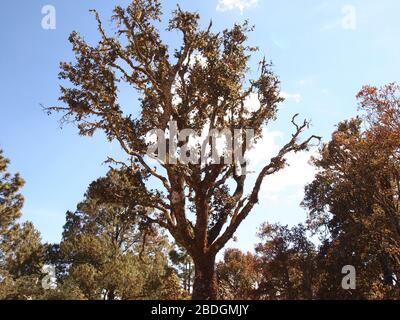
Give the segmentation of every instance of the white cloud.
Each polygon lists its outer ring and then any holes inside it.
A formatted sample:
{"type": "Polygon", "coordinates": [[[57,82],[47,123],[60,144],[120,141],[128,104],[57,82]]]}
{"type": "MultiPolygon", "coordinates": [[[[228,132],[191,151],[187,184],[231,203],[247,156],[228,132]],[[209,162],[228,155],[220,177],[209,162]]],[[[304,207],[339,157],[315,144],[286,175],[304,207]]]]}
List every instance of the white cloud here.
{"type": "MultiPolygon", "coordinates": [[[[291,197],[300,199],[303,194],[304,186],[311,182],[315,178],[316,170],[309,162],[311,156],[317,156],[317,148],[309,152],[291,153],[287,155],[287,166],[279,172],[267,177],[262,185],[261,194],[264,199],[272,200],[276,200],[282,197],[291,197]]],[[[270,159],[276,155],[279,150],[280,146],[279,140],[283,139],[283,133],[279,131],[269,131],[263,128],[263,137],[248,153],[247,158],[249,162],[248,170],[256,174],[268,163],[270,159]]]]}
{"type": "Polygon", "coordinates": [[[311,182],[315,178],[316,170],[309,162],[312,153],[305,152],[300,153],[292,153],[287,156],[287,160],[288,166],[274,175],[267,177],[261,191],[267,198],[272,197],[276,198],[283,192],[287,191],[288,188],[296,188],[294,194],[302,193],[305,185],[311,182]]]}
{"type": "Polygon", "coordinates": [[[243,13],[244,10],[253,7],[257,6],[258,2],[258,0],[219,0],[216,9],[218,11],[223,11],[221,12],[238,9],[243,13]]]}
{"type": "Polygon", "coordinates": [[[261,166],[266,164],[273,156],[275,156],[278,151],[278,145],[276,142],[276,140],[283,136],[283,133],[279,131],[270,131],[263,127],[263,138],[259,140],[247,154],[246,157],[249,163],[248,168],[249,171],[257,171],[261,166]]]}
{"type": "Polygon", "coordinates": [[[251,93],[246,99],[244,102],[244,107],[250,112],[254,112],[260,109],[261,104],[256,93],[251,93]]]}
{"type": "Polygon", "coordinates": [[[296,103],[300,103],[301,99],[301,94],[299,93],[295,93],[281,92],[280,96],[286,100],[292,100],[296,103]]]}
{"type": "MultiPolygon", "coordinates": [[[[190,55],[189,64],[189,65],[191,68],[197,63],[203,68],[205,68],[206,67],[208,62],[206,57],[205,57],[201,54],[196,54],[191,56],[190,55]]],[[[187,63],[187,61],[186,59],[184,63],[187,63]]]]}

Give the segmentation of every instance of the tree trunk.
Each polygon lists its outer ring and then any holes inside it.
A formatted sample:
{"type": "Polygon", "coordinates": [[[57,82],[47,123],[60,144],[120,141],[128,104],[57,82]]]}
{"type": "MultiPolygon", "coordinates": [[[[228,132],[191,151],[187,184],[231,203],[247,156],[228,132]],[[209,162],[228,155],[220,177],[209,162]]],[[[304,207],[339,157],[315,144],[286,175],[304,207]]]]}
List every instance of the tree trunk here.
{"type": "Polygon", "coordinates": [[[217,300],[217,280],[215,270],[215,256],[211,257],[207,256],[201,256],[193,259],[194,261],[195,273],[195,277],[193,287],[192,300],[217,300]]]}
{"type": "Polygon", "coordinates": [[[107,296],[107,300],[115,300],[115,291],[114,289],[110,289],[108,292],[107,296]]]}

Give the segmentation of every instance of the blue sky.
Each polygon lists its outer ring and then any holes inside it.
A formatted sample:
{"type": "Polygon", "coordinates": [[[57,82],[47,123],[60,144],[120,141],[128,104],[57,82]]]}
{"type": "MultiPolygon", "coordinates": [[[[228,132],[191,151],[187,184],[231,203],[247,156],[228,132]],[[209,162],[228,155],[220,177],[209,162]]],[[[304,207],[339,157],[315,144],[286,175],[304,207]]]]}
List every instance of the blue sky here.
{"type": "MultiPolygon", "coordinates": [[[[119,154],[118,146],[107,143],[101,133],[92,138],[80,137],[74,127],[67,126],[60,130],[57,116],[48,116],[41,110],[40,103],[47,106],[57,104],[59,82],[57,78],[59,61],[72,60],[71,48],[67,40],[70,31],[77,30],[88,40],[96,41],[96,25],[89,9],[96,8],[107,22],[114,4],[127,5],[130,1],[89,0],[85,1],[31,0],[3,1],[0,16],[0,83],[1,91],[0,114],[0,146],[12,161],[11,170],[20,172],[26,181],[23,191],[26,200],[22,218],[33,221],[42,234],[44,241],[59,242],[66,210],[73,210],[82,197],[89,183],[107,171],[103,162],[110,153],[119,154]],[[51,4],[56,10],[56,30],[42,29],[42,7],[51,4]]],[[[400,72],[400,21],[398,17],[400,2],[396,0],[328,0],[275,1],[263,0],[211,0],[207,1],[179,0],[181,8],[200,12],[204,26],[212,18],[214,31],[229,27],[235,22],[249,19],[256,27],[249,40],[250,44],[260,47],[260,53],[274,62],[274,69],[281,79],[283,95],[288,98],[280,108],[279,119],[265,131],[267,137],[257,152],[258,157],[265,156],[285,142],[291,131],[290,118],[295,113],[312,120],[311,132],[322,136],[327,140],[336,123],[357,114],[355,95],[363,84],[381,85],[398,80],[400,72]]],[[[264,183],[260,204],[237,231],[238,242],[229,244],[250,251],[255,241],[256,230],[263,221],[278,222],[291,225],[305,220],[306,214],[299,206],[304,184],[312,179],[313,171],[307,164],[308,154],[290,158],[291,167],[264,183]]],[[[163,8],[167,16],[174,8],[177,1],[164,1],[163,8]]],[[[122,92],[124,102],[135,107],[131,92],[122,92]]],[[[177,38],[170,37],[172,47],[177,38]]],[[[253,59],[251,63],[254,68],[258,60],[253,59]]]]}

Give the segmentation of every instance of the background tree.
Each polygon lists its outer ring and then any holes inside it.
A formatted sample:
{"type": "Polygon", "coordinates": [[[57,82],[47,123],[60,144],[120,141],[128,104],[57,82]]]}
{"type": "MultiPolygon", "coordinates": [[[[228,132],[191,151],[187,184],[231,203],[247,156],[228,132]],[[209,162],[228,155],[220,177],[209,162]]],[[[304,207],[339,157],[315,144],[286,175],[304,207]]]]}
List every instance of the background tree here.
{"type": "Polygon", "coordinates": [[[41,238],[39,233],[30,222],[21,224],[15,224],[9,232],[7,236],[6,242],[3,247],[5,250],[5,260],[2,268],[4,271],[3,276],[3,280],[0,284],[0,299],[15,300],[25,300],[42,299],[45,291],[41,284],[45,274],[41,272],[45,261],[45,247],[41,242],[41,238]]]}
{"type": "Polygon", "coordinates": [[[67,213],[63,236],[58,252],[58,260],[59,270],[65,269],[60,274],[61,283],[69,285],[73,284],[80,290],[74,290],[87,299],[152,299],[170,297],[175,293],[175,297],[180,295],[179,286],[174,285],[175,278],[168,265],[168,251],[170,246],[166,237],[160,234],[157,229],[147,223],[143,218],[145,209],[136,202],[141,197],[137,189],[135,177],[123,171],[110,170],[106,177],[98,179],[90,185],[86,194],[86,199],[78,205],[77,211],[67,213]]]}
{"type": "Polygon", "coordinates": [[[225,300],[251,300],[256,298],[256,290],[258,287],[260,280],[260,274],[256,257],[251,253],[244,253],[237,249],[227,249],[224,253],[224,259],[218,263],[216,269],[218,281],[219,297],[225,300]]]}
{"type": "Polygon", "coordinates": [[[192,287],[194,275],[194,269],[193,262],[191,258],[184,249],[178,247],[173,249],[169,252],[169,258],[176,270],[176,272],[179,276],[183,285],[183,290],[190,296],[192,291],[192,287]]]}
{"type": "Polygon", "coordinates": [[[368,86],[362,89],[358,96],[363,117],[341,122],[333,134],[330,142],[324,145],[314,163],[319,171],[314,181],[306,189],[304,205],[310,209],[310,224],[316,230],[326,233],[319,257],[322,275],[319,296],[323,298],[353,298],[374,299],[399,297],[399,287],[398,283],[400,267],[399,245],[400,227],[399,196],[400,104],[399,85],[390,84],[380,89],[368,86]],[[341,268],[346,265],[354,265],[357,271],[357,290],[344,292],[341,286],[341,268]]]}
{"type": "Polygon", "coordinates": [[[19,174],[12,175],[7,171],[9,162],[4,156],[0,149],[0,299],[38,299],[43,293],[43,289],[40,281],[44,276],[41,271],[44,263],[44,247],[41,243],[40,234],[35,229],[32,223],[28,222],[19,225],[18,220],[21,216],[21,211],[24,200],[20,192],[21,187],[25,184],[19,174]]]}
{"type": "MultiPolygon", "coordinates": [[[[253,29],[246,23],[215,33],[211,30],[212,24],[204,30],[199,27],[199,17],[197,13],[185,12],[178,7],[169,22],[167,31],[182,34],[182,46],[174,49],[164,43],[156,26],[161,19],[161,6],[158,0],[134,0],[126,9],[116,6],[112,19],[118,30],[112,35],[107,34],[98,14],[94,11],[97,21],[101,40],[93,47],[74,31],[69,38],[76,56],[75,63],[61,63],[60,79],[69,81],[70,86],[61,86],[61,100],[66,105],[49,108],[49,111],[63,112],[63,121],[76,122],[81,135],[91,135],[97,130],[103,131],[109,140],[116,140],[132,161],[125,164],[137,175],[151,178],[153,186],[161,186],[157,192],[150,192],[149,182],[143,186],[143,206],[152,209],[153,214],[146,216],[167,229],[175,239],[191,256],[195,265],[195,277],[192,298],[199,299],[216,298],[215,256],[232,237],[241,223],[257,204],[260,187],[266,176],[273,174],[285,167],[285,155],[307,149],[314,136],[299,142],[300,134],[309,125],[306,121],[299,125],[294,122],[295,130],[291,138],[265,166],[255,178],[255,184],[246,186],[250,193],[245,193],[246,172],[244,163],[212,163],[210,154],[205,155],[207,161],[201,164],[171,163],[175,155],[174,150],[167,149],[167,156],[154,167],[149,164],[147,155],[148,145],[146,138],[149,131],[156,128],[166,132],[170,121],[176,121],[178,131],[193,129],[199,134],[213,130],[254,129],[254,142],[262,138],[263,126],[276,118],[277,104],[282,101],[279,91],[279,82],[264,59],[260,62],[259,77],[254,80],[247,79],[248,63],[251,55],[256,49],[246,45],[247,33],[253,29]],[[138,108],[119,105],[118,88],[123,81],[141,96],[138,108]],[[252,96],[258,98],[261,106],[251,109],[245,106],[252,96]]],[[[249,144],[245,138],[238,139],[244,157],[249,144]]],[[[178,148],[184,147],[185,142],[179,141],[178,148]]],[[[214,143],[207,138],[203,142],[214,143]]]]}
{"type": "Polygon", "coordinates": [[[257,264],[256,268],[261,275],[260,283],[257,289],[257,295],[259,299],[278,300],[298,300],[305,299],[309,300],[314,298],[315,287],[315,279],[317,271],[315,263],[316,251],[314,244],[307,238],[306,229],[303,225],[299,225],[290,229],[286,226],[266,224],[262,226],[259,236],[263,241],[256,246],[257,260],[257,264]]]}
{"type": "Polygon", "coordinates": [[[24,184],[23,180],[19,174],[11,175],[7,170],[9,163],[8,159],[4,158],[2,150],[0,148],[0,233],[2,242],[4,242],[4,238],[15,223],[15,222],[21,215],[21,211],[23,204],[24,200],[22,196],[19,192],[24,184]]]}

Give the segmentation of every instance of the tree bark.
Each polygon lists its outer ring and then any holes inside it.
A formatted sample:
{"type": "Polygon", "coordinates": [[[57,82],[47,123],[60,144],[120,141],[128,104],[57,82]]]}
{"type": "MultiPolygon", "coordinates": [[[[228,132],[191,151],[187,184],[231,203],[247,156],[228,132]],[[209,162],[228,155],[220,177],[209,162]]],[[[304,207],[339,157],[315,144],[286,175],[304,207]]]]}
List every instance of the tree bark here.
{"type": "Polygon", "coordinates": [[[217,281],[215,269],[215,256],[202,255],[198,257],[194,258],[195,276],[193,288],[192,300],[217,300],[217,281]]]}
{"type": "Polygon", "coordinates": [[[107,290],[106,296],[106,300],[115,300],[116,296],[115,295],[115,289],[111,289],[107,290]]]}

